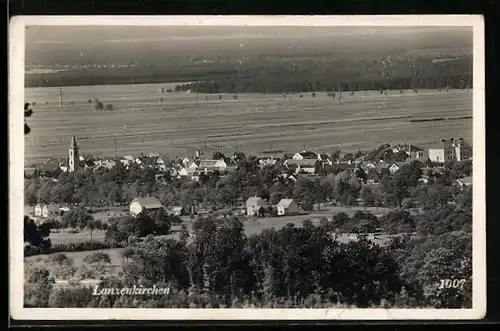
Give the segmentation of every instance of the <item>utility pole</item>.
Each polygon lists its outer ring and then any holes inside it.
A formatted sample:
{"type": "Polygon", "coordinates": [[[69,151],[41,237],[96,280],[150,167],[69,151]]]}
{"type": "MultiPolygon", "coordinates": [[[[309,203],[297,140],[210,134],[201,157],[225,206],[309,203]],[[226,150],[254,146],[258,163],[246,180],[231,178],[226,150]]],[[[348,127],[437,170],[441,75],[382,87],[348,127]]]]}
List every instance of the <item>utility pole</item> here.
{"type": "Polygon", "coordinates": [[[198,89],[198,82],[196,82],[196,103],[198,107],[199,104],[198,89]]]}
{"type": "Polygon", "coordinates": [[[62,97],[63,91],[62,93],[62,88],[59,88],[59,107],[63,106],[62,105],[62,97]]]}
{"type": "Polygon", "coordinates": [[[341,104],[342,94],[341,96],[340,82],[338,85],[338,93],[339,97],[338,101],[339,99],[339,104],[341,104]]]}

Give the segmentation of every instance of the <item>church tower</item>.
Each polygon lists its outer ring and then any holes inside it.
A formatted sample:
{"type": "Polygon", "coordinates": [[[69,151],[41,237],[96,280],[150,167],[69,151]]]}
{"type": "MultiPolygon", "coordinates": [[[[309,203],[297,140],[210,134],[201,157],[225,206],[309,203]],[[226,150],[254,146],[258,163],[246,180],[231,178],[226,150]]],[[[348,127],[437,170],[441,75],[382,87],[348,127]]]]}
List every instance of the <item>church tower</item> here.
{"type": "Polygon", "coordinates": [[[69,164],[68,171],[71,172],[75,171],[79,162],[78,146],[77,145],[75,136],[73,136],[69,147],[69,164]]]}

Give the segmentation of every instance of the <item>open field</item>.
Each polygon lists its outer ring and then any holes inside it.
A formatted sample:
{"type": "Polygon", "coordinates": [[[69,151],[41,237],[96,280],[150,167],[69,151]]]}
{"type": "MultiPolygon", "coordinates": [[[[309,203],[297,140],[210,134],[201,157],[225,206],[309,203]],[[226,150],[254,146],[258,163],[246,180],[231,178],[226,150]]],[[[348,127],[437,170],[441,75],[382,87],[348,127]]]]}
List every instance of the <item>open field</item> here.
{"type": "MultiPolygon", "coordinates": [[[[377,216],[379,216],[388,212],[388,208],[366,207],[354,207],[350,208],[330,206],[325,206],[319,211],[314,211],[306,215],[258,218],[255,220],[249,220],[245,222],[245,231],[247,235],[250,235],[258,233],[265,229],[275,228],[277,230],[283,227],[288,223],[292,223],[297,226],[301,226],[304,220],[309,219],[315,224],[319,222],[320,218],[325,217],[331,220],[332,216],[341,212],[345,212],[351,217],[355,212],[359,210],[372,213],[377,216]]],[[[87,231],[77,233],[51,233],[50,237],[52,244],[59,244],[73,242],[81,242],[90,240],[90,233],[87,231]]],[[[93,231],[92,240],[103,242],[105,234],[103,231],[93,231]]],[[[174,225],[172,228],[172,233],[161,237],[177,237],[182,225],[174,225]]],[[[193,221],[188,217],[183,217],[183,223],[191,230],[193,221]]]]}
{"type": "Polygon", "coordinates": [[[225,93],[220,101],[217,95],[198,95],[198,106],[196,94],[187,92],[161,93],[160,88],[172,88],[172,84],[146,84],[142,85],[118,85],[71,87],[63,88],[63,106],[58,106],[58,88],[25,88],[25,102],[36,102],[33,115],[28,121],[32,129],[31,134],[25,137],[25,155],[28,163],[50,157],[64,157],[71,137],[75,133],[79,142],[81,153],[100,155],[115,155],[115,149],[120,155],[145,153],[154,151],[174,155],[190,155],[199,148],[208,156],[215,151],[230,153],[239,150],[249,154],[262,155],[269,151],[292,152],[306,148],[329,152],[338,147],[347,151],[374,148],[382,143],[409,142],[427,147],[443,138],[460,137],[470,141],[472,137],[472,119],[450,119],[439,121],[410,122],[410,119],[449,118],[472,116],[472,90],[440,92],[436,90],[403,91],[389,91],[388,95],[382,95],[377,91],[357,91],[353,96],[343,93],[342,104],[323,93],[318,92],[315,97],[308,93],[283,96],[274,94],[238,94],[237,100],[225,93]],[[97,112],[89,101],[96,98],[105,104],[113,104],[115,110],[97,112]]]}

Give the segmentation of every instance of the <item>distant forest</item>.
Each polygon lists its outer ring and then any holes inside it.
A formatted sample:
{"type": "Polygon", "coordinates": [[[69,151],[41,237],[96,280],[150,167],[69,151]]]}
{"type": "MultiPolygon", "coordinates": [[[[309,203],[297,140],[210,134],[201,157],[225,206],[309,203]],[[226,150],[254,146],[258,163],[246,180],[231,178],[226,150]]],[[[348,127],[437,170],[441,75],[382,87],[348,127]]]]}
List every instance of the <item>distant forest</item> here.
{"type": "Polygon", "coordinates": [[[249,62],[244,65],[234,64],[195,65],[185,66],[159,66],[155,65],[115,69],[103,68],[79,69],[43,74],[26,74],[26,87],[47,87],[70,86],[183,82],[190,83],[178,86],[176,90],[204,93],[298,93],[305,92],[401,89],[430,89],[449,88],[460,89],[472,87],[473,73],[471,55],[457,58],[438,61],[427,58],[399,59],[390,62],[381,60],[321,60],[315,61],[310,59],[301,61],[259,61],[249,62]]]}

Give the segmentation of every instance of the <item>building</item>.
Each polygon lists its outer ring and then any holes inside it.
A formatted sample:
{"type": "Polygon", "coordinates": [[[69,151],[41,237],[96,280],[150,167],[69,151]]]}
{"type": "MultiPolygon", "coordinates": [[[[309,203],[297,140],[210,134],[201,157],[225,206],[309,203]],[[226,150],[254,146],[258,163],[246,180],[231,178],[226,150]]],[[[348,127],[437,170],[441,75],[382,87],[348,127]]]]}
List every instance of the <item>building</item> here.
{"type": "Polygon", "coordinates": [[[264,207],[265,203],[263,199],[259,197],[251,197],[247,199],[246,204],[247,215],[251,216],[258,215],[261,207],[264,207]]]}
{"type": "Polygon", "coordinates": [[[149,211],[147,212],[153,211],[153,212],[158,210],[164,208],[161,202],[155,197],[146,197],[142,198],[138,198],[134,199],[130,205],[130,212],[132,215],[136,215],[144,211],[149,211]]]}
{"type": "Polygon", "coordinates": [[[289,159],[284,162],[285,167],[289,169],[295,169],[296,174],[297,173],[304,172],[311,174],[315,174],[316,173],[316,169],[321,166],[320,162],[316,159],[289,159]]]}
{"type": "Polygon", "coordinates": [[[228,167],[227,163],[222,159],[218,159],[220,160],[205,160],[201,161],[198,167],[199,172],[203,171],[206,173],[215,171],[224,172],[228,167]]]}
{"type": "Polygon", "coordinates": [[[292,199],[283,199],[278,203],[277,208],[277,213],[279,216],[290,215],[298,215],[298,211],[299,212],[297,203],[292,199]]]}
{"type": "Polygon", "coordinates": [[[78,167],[80,161],[79,156],[79,149],[76,141],[76,137],[74,136],[73,135],[69,148],[68,171],[70,172],[74,172],[78,167]]]}
{"type": "Polygon", "coordinates": [[[259,166],[261,169],[266,167],[267,166],[272,166],[276,165],[279,160],[279,159],[271,157],[266,157],[268,158],[259,158],[258,161],[259,166]]]}
{"type": "Polygon", "coordinates": [[[180,206],[176,206],[171,209],[171,213],[176,216],[183,216],[187,214],[186,210],[182,207],[180,206]]]}
{"type": "Polygon", "coordinates": [[[321,156],[317,153],[312,151],[305,151],[304,149],[304,151],[296,153],[297,154],[293,155],[292,159],[297,160],[307,160],[305,159],[319,160],[321,156]]]}
{"type": "Polygon", "coordinates": [[[43,206],[44,208],[45,204],[37,204],[35,207],[34,216],[39,217],[43,217],[43,206]]]}
{"type": "Polygon", "coordinates": [[[40,203],[35,206],[35,210],[34,215],[36,217],[47,218],[53,216],[62,215],[64,212],[69,210],[68,208],[58,207],[60,206],[40,203]]]}
{"type": "Polygon", "coordinates": [[[429,148],[429,159],[433,162],[443,163],[449,161],[456,161],[469,160],[472,156],[472,147],[464,142],[463,138],[456,139],[452,137],[450,140],[446,140],[442,139],[438,148],[429,148]]]}

